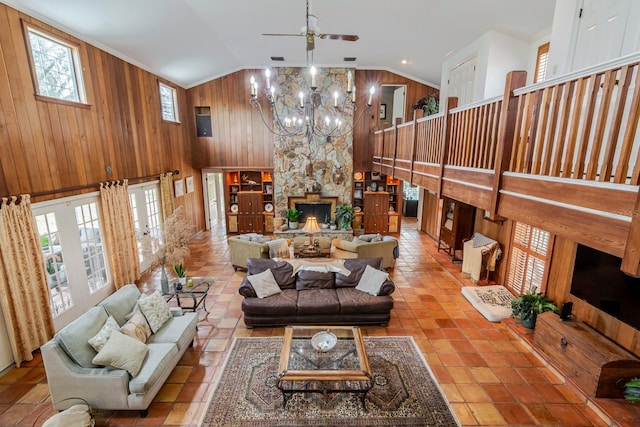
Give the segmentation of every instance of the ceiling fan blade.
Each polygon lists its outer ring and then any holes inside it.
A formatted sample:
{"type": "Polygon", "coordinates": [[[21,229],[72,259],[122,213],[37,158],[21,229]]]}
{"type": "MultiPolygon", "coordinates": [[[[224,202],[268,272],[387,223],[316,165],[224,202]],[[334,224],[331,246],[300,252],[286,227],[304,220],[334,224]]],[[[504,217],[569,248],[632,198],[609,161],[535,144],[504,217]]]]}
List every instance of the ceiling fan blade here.
{"type": "Polygon", "coordinates": [[[307,51],[311,51],[314,50],[315,46],[314,35],[313,33],[308,33],[307,36],[307,51]]]}
{"type": "Polygon", "coordinates": [[[322,34],[318,36],[322,39],[329,38],[327,39],[337,40],[352,41],[356,41],[359,39],[359,35],[334,34],[322,34]]]}
{"type": "Polygon", "coordinates": [[[303,36],[306,34],[302,34],[284,33],[264,33],[261,35],[266,36],[295,36],[300,37],[298,36],[303,36]]]}

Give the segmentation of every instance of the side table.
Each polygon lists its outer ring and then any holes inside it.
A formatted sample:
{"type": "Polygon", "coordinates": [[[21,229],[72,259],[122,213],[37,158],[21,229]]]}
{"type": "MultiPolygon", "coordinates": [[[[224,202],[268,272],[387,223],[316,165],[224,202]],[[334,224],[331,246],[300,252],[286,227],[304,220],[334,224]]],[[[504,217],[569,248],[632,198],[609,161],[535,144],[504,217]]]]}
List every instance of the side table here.
{"type": "Polygon", "coordinates": [[[175,285],[173,290],[163,295],[166,301],[168,302],[175,298],[177,306],[184,310],[194,312],[200,308],[202,308],[207,314],[209,312],[206,307],[206,298],[211,287],[215,281],[215,277],[190,277],[194,284],[191,288],[184,284],[182,290],[175,290],[175,285]],[[193,303],[189,305],[183,305],[183,300],[191,301],[193,303]]]}

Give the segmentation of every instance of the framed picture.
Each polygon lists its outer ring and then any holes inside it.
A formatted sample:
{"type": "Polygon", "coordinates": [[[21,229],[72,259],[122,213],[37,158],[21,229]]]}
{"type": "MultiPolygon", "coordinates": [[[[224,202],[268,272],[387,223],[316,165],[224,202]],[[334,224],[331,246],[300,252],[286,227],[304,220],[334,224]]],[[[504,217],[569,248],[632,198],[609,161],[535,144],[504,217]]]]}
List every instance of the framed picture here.
{"type": "Polygon", "coordinates": [[[174,186],[175,198],[180,197],[184,195],[184,182],[183,178],[178,180],[174,181],[174,186]]]}
{"type": "Polygon", "coordinates": [[[193,176],[190,176],[186,177],[186,189],[187,193],[190,193],[194,191],[194,180],[193,176]]]}
{"type": "Polygon", "coordinates": [[[385,104],[380,104],[380,111],[379,118],[382,119],[386,119],[386,109],[387,105],[385,104]]]}

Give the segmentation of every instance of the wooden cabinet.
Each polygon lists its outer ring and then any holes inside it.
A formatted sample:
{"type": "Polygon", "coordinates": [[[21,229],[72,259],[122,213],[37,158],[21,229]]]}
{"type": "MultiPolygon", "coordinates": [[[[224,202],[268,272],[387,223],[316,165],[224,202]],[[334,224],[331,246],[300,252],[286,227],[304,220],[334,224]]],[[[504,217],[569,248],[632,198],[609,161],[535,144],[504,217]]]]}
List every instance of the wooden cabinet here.
{"type": "Polygon", "coordinates": [[[462,261],[461,257],[457,256],[456,251],[462,251],[464,239],[468,239],[472,235],[475,216],[475,207],[450,199],[444,198],[438,245],[438,251],[444,250],[451,256],[453,261],[462,261]]]}
{"type": "Polygon", "coordinates": [[[388,192],[364,192],[364,229],[365,233],[384,233],[388,232],[388,192]]]}
{"type": "Polygon", "coordinates": [[[363,224],[365,233],[399,233],[401,221],[400,217],[402,194],[402,182],[389,176],[375,173],[376,172],[354,172],[353,205],[356,212],[362,211],[363,217],[359,224],[363,224]]]}
{"type": "Polygon", "coordinates": [[[260,233],[273,231],[273,213],[274,209],[272,171],[240,170],[230,170],[225,173],[225,189],[227,217],[227,233],[260,233]]]}

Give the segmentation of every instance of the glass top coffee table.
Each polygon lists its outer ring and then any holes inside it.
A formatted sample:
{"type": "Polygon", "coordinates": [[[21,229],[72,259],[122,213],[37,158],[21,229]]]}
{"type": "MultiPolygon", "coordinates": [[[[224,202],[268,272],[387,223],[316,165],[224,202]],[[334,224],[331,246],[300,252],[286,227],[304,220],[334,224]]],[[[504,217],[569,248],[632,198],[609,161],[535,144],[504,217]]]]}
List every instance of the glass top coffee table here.
{"type": "Polygon", "coordinates": [[[358,394],[366,411],[366,394],[373,387],[371,371],[359,327],[341,326],[287,326],[285,330],[279,368],[277,384],[283,395],[283,408],[294,393],[328,393],[345,392],[358,394]]]}
{"type": "Polygon", "coordinates": [[[216,277],[191,277],[194,286],[183,285],[182,289],[177,290],[174,286],[172,291],[163,295],[166,301],[168,302],[175,298],[177,306],[187,311],[195,311],[201,308],[207,313],[209,313],[206,307],[206,298],[211,287],[215,281],[216,277]],[[192,303],[184,306],[183,304],[183,299],[192,303]]]}

